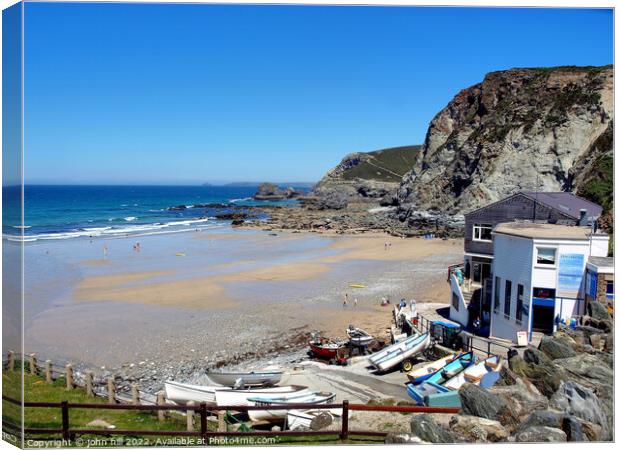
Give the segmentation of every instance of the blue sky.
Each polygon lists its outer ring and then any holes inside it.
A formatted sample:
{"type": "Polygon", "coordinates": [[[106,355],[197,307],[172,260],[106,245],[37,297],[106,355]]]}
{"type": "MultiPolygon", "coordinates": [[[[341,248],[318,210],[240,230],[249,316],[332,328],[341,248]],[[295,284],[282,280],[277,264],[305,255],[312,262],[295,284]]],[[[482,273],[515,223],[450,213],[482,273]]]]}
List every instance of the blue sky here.
{"type": "Polygon", "coordinates": [[[430,120],[459,90],[481,81],[487,72],[517,67],[568,65],[600,65],[613,63],[612,10],[473,8],[256,6],[208,5],[51,4],[27,3],[25,15],[25,181],[32,183],[184,184],[249,180],[316,181],[348,152],[422,143],[430,120]]]}

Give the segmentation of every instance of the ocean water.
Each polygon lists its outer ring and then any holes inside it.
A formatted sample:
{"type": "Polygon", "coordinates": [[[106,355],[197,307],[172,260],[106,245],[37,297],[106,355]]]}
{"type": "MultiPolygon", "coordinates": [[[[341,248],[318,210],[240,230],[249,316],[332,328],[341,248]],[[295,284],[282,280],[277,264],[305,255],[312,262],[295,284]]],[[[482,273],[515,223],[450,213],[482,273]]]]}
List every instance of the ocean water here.
{"type": "Polygon", "coordinates": [[[255,202],[251,197],[256,191],[256,186],[58,186],[26,185],[24,191],[24,219],[23,238],[20,220],[20,187],[3,187],[3,237],[8,240],[31,241],[55,239],[92,238],[129,235],[180,232],[194,229],[226,226],[230,222],[216,219],[215,215],[228,210],[219,208],[192,207],[198,204],[221,203],[233,206],[250,206],[260,204],[294,204],[294,200],[278,202],[255,202]],[[185,209],[170,209],[184,204],[185,209]]]}

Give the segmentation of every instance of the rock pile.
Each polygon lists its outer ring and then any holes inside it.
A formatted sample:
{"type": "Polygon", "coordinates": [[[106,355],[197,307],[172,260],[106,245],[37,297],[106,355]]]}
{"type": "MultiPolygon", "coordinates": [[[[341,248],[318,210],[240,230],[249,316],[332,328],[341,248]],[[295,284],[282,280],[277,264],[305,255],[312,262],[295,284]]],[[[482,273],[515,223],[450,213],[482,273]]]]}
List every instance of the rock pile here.
{"type": "MultiPolygon", "coordinates": [[[[537,348],[529,347],[522,353],[511,357],[508,366],[503,368],[497,386],[487,389],[468,383],[460,390],[461,412],[451,418],[448,424],[442,425],[429,414],[415,414],[411,421],[411,434],[388,435],[385,443],[508,442],[546,442],[613,441],[613,355],[610,347],[605,345],[608,340],[613,341],[613,336],[591,326],[578,326],[573,329],[563,327],[552,336],[544,337],[537,348]]],[[[607,311],[593,306],[589,316],[598,321],[612,320],[607,311]]]]}

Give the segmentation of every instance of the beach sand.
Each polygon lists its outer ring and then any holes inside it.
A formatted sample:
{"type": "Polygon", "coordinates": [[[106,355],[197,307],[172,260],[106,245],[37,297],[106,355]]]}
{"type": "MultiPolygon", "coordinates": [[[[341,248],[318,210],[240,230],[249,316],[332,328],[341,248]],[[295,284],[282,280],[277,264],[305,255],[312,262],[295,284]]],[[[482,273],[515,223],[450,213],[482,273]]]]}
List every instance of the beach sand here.
{"type": "Polygon", "coordinates": [[[249,353],[259,353],[287,343],[292,334],[319,330],[326,336],[343,339],[347,325],[354,324],[382,338],[389,330],[392,308],[380,306],[381,298],[388,298],[393,304],[402,298],[448,303],[449,287],[445,277],[447,265],[458,261],[462,254],[462,243],[457,240],[400,239],[378,234],[349,236],[307,233],[267,233],[262,230],[223,230],[121,238],[90,242],[86,240],[35,243],[26,247],[26,257],[31,263],[27,274],[25,347],[43,357],[117,368],[142,361],[153,363],[160,376],[183,378],[178,372],[183,367],[201,367],[206,360],[249,353]],[[143,250],[138,253],[131,249],[138,238],[143,250]],[[104,242],[109,250],[107,259],[101,259],[104,242]],[[358,283],[367,287],[358,290],[348,286],[358,283]],[[348,307],[342,306],[345,293],[349,300],[348,307]],[[67,319],[72,326],[67,333],[67,319]],[[386,250],[385,241],[393,244],[386,250]]]}

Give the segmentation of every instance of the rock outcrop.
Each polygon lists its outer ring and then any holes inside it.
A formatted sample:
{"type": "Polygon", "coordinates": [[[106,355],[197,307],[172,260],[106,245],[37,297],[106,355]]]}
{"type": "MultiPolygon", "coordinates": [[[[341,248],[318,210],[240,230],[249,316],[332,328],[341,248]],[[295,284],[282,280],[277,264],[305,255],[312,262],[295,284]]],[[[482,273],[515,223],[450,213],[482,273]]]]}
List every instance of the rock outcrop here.
{"type": "Polygon", "coordinates": [[[405,175],[398,191],[398,199],[403,220],[409,210],[437,210],[449,213],[465,213],[522,190],[559,191],[581,192],[584,184],[593,178],[600,158],[613,153],[613,67],[569,67],[530,69],[515,69],[489,73],[482,82],[461,91],[430,123],[424,144],[411,171],[405,175]]]}
{"type": "Polygon", "coordinates": [[[344,157],[342,161],[325,175],[314,188],[314,195],[321,196],[336,191],[359,201],[382,202],[392,203],[391,197],[396,197],[396,193],[404,174],[410,170],[417,156],[420,146],[407,146],[380,150],[366,153],[360,152],[352,153],[344,157]]]}

